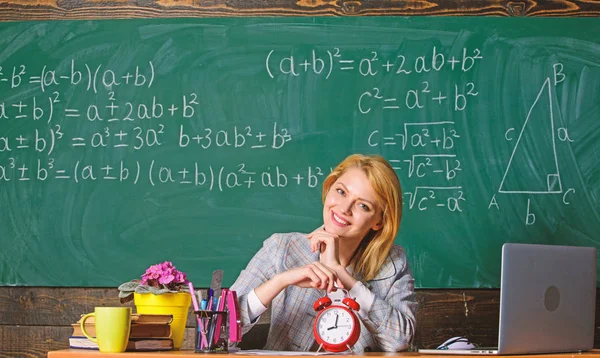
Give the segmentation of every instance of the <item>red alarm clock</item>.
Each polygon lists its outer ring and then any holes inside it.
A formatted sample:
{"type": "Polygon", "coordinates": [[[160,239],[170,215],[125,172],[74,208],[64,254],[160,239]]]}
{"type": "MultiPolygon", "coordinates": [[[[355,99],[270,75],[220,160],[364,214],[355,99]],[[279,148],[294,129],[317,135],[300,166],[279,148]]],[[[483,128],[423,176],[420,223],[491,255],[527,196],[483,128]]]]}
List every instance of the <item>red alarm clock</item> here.
{"type": "Polygon", "coordinates": [[[356,301],[349,297],[347,290],[342,290],[346,297],[342,299],[340,304],[338,299],[333,300],[327,296],[322,297],[314,303],[314,308],[318,313],[314,322],[313,331],[316,342],[320,345],[318,351],[322,348],[330,352],[342,352],[348,350],[352,350],[353,345],[357,342],[361,332],[360,322],[356,313],[360,307],[356,301]]]}

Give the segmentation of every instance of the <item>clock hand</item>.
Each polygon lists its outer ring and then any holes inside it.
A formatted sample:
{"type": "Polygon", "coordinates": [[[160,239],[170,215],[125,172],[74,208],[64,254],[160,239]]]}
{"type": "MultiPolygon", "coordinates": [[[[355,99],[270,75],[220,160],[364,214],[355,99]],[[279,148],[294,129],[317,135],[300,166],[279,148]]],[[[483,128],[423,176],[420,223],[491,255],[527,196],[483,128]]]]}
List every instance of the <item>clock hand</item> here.
{"type": "Polygon", "coordinates": [[[335,329],[338,328],[338,323],[337,325],[339,318],[339,316],[336,312],[336,317],[335,319],[334,326],[327,328],[327,330],[335,329]]]}
{"type": "Polygon", "coordinates": [[[339,325],[338,327],[338,325],[327,328],[327,330],[336,329],[342,327],[351,327],[351,325],[347,324],[349,325],[339,325]]]}

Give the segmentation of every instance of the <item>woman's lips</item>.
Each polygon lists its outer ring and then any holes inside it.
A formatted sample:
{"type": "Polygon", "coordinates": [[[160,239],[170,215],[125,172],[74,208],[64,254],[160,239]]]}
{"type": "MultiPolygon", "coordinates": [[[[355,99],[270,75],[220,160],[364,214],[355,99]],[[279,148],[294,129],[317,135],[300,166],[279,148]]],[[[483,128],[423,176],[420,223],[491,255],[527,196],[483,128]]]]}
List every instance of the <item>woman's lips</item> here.
{"type": "Polygon", "coordinates": [[[338,216],[335,212],[332,211],[331,213],[332,222],[338,226],[341,227],[345,227],[351,224],[347,221],[338,216]]]}

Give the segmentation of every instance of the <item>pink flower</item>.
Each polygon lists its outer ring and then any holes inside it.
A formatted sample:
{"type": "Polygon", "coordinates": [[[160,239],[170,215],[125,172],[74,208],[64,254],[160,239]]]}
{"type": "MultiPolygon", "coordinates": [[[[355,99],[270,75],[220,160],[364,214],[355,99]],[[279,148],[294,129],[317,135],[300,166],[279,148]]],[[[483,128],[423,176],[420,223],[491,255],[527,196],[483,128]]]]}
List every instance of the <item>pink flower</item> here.
{"type": "Polygon", "coordinates": [[[186,276],[186,274],[181,272],[178,272],[175,277],[175,282],[180,283],[185,283],[187,279],[186,276]]]}
{"type": "Polygon", "coordinates": [[[187,279],[186,274],[177,270],[169,260],[164,262],[150,266],[142,276],[141,283],[142,284],[159,288],[166,288],[172,291],[177,291],[183,288],[182,284],[187,284],[187,279]]]}
{"type": "Polygon", "coordinates": [[[159,278],[158,280],[160,284],[168,285],[169,284],[174,281],[175,278],[176,277],[171,274],[167,275],[165,275],[159,278]]]}

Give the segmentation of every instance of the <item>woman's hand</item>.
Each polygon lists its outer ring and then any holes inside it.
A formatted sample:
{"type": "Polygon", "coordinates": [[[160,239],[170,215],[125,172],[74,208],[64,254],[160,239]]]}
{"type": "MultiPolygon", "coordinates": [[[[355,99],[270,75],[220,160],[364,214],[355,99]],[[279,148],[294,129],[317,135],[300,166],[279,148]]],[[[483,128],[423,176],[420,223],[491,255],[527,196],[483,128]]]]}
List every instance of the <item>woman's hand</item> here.
{"type": "Polygon", "coordinates": [[[319,262],[313,262],[313,263],[286,271],[278,275],[278,279],[286,286],[293,285],[304,288],[315,288],[325,290],[329,293],[335,288],[335,283],[338,287],[342,287],[342,284],[334,271],[319,262]]]}
{"type": "Polygon", "coordinates": [[[314,288],[327,290],[328,293],[335,289],[334,283],[339,287],[343,287],[342,283],[334,271],[319,262],[312,262],[314,263],[299,267],[277,274],[271,279],[267,281],[255,288],[255,294],[264,306],[270,304],[275,297],[288,286],[293,285],[303,288],[314,288]]]}
{"type": "Polygon", "coordinates": [[[307,236],[310,240],[310,244],[311,252],[316,252],[320,250],[320,262],[329,268],[335,271],[341,268],[342,266],[339,255],[339,237],[327,232],[322,225],[307,236]]]}

